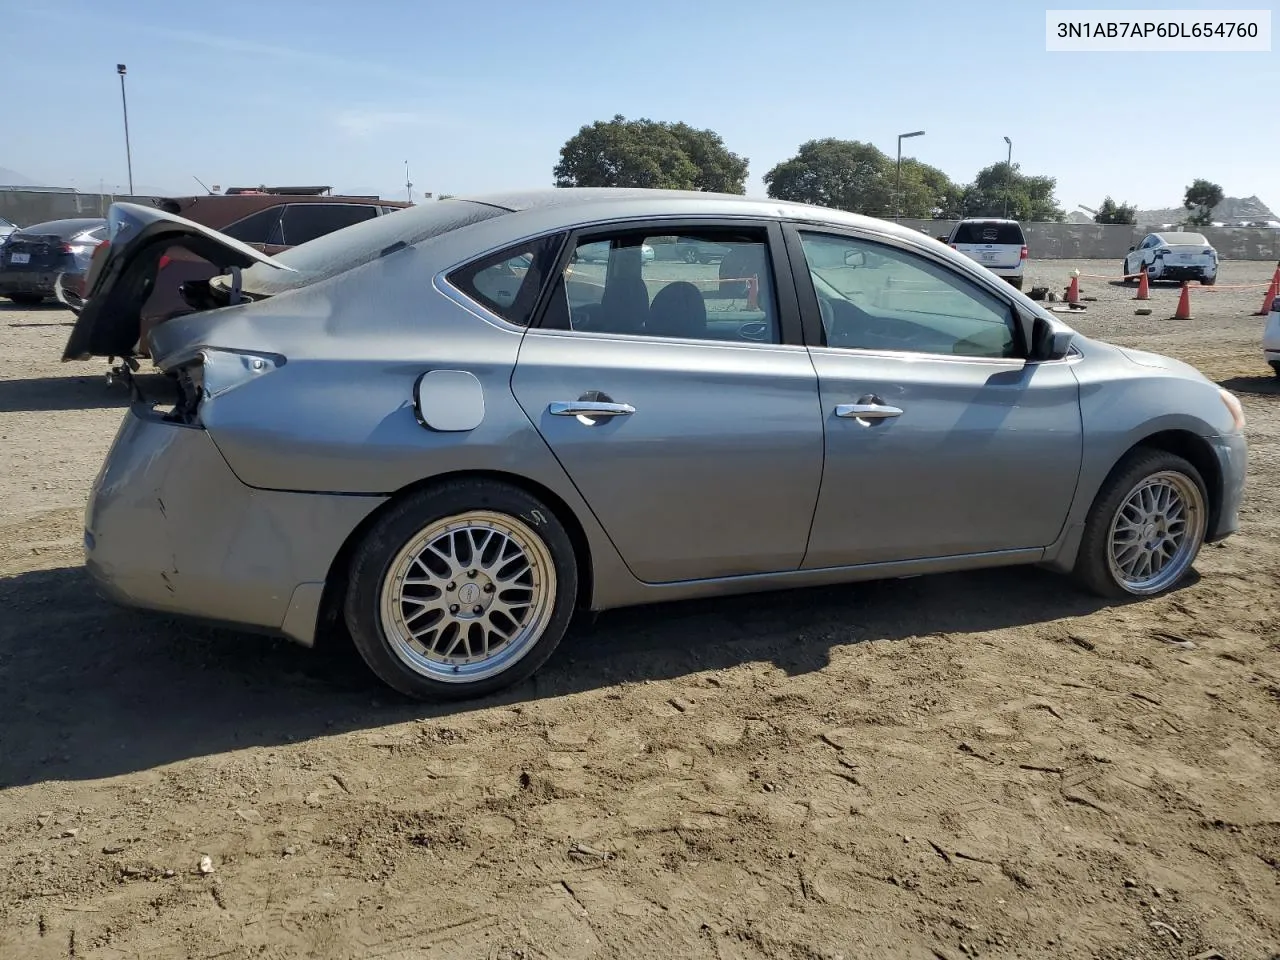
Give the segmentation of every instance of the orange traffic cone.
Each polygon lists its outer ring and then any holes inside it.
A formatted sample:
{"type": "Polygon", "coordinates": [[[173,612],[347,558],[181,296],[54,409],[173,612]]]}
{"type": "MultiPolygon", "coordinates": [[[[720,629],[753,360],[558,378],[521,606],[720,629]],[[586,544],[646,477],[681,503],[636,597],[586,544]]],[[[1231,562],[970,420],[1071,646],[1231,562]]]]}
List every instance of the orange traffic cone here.
{"type": "Polygon", "coordinates": [[[1073,274],[1067,294],[1067,303],[1073,305],[1079,303],[1079,291],[1078,276],[1073,274]]]}
{"type": "Polygon", "coordinates": [[[1280,294],[1280,267],[1278,267],[1276,274],[1272,279],[1267,291],[1260,309],[1255,312],[1254,316],[1264,316],[1270,313],[1272,304],[1280,294]]]}
{"type": "Polygon", "coordinates": [[[1192,319],[1190,303],[1189,286],[1187,282],[1183,280],[1180,298],[1174,316],[1170,319],[1181,320],[1188,320],[1192,319]]]}
{"type": "Polygon", "coordinates": [[[1148,275],[1145,269],[1141,272],[1137,294],[1134,299],[1141,300],[1149,300],[1149,284],[1148,275]]]}

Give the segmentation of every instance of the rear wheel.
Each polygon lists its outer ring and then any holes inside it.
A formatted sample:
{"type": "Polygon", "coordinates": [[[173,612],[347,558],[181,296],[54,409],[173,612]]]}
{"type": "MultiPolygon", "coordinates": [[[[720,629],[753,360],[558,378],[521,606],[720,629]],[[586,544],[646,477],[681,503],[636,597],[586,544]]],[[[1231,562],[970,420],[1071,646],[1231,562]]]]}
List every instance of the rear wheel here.
{"type": "Polygon", "coordinates": [[[1215,285],[1216,281],[1216,274],[1215,276],[1207,278],[1202,277],[1200,281],[1201,285],[1206,286],[1211,286],[1215,285]]]}
{"type": "Polygon", "coordinates": [[[6,296],[14,303],[21,306],[35,306],[41,304],[45,298],[43,295],[28,293],[13,293],[6,296]]]}
{"type": "Polygon", "coordinates": [[[520,682],[535,672],[554,651],[569,624],[577,598],[577,571],[572,544],[565,529],[547,506],[520,489],[498,482],[462,480],[412,494],[393,507],[374,524],[354,553],[344,616],[358,652],[377,676],[399,692],[418,699],[462,699],[481,696],[520,682]]]}
{"type": "Polygon", "coordinates": [[[1087,519],[1074,571],[1075,578],[1091,591],[1110,598],[1143,597],[1161,593],[1178,583],[1192,566],[1203,543],[1207,527],[1208,501],[1203,479],[1194,466],[1182,457],[1159,450],[1140,448],[1122,460],[1099,492],[1087,519]]]}
{"type": "Polygon", "coordinates": [[[1136,282],[1136,275],[1129,275],[1127,261],[1122,261],[1121,272],[1122,282],[1128,284],[1136,282]]]}
{"type": "Polygon", "coordinates": [[[1015,289],[1022,290],[1023,286],[1023,277],[1011,277],[1006,279],[1015,289]]]}
{"type": "Polygon", "coordinates": [[[1280,379],[1280,361],[1271,361],[1270,364],[1274,374],[1280,379]]]}

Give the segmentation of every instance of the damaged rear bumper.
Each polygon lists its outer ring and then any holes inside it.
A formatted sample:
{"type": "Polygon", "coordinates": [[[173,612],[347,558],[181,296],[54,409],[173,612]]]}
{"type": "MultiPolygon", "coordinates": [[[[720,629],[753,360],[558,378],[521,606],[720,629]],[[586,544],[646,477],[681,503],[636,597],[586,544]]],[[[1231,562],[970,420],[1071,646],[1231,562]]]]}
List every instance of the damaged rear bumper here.
{"type": "Polygon", "coordinates": [[[145,403],[136,403],[126,414],[90,494],[85,515],[85,557],[87,570],[105,595],[118,603],[282,634],[303,644],[312,644],[324,583],[333,560],[349,535],[385,498],[260,490],[245,486],[234,476],[206,430],[168,422],[145,403]]]}

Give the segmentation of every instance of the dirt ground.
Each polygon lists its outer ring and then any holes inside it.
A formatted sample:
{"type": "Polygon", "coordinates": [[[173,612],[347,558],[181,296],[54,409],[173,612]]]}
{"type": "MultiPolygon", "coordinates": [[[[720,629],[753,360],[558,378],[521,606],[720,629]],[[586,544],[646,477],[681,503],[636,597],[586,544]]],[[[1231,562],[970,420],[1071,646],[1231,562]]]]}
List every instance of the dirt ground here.
{"type": "MultiPolygon", "coordinates": [[[[81,570],[82,503],[122,414],[123,393],[105,386],[103,364],[60,364],[69,313],[0,307],[0,958],[149,958],[760,958],[1270,958],[1280,953],[1280,449],[1280,393],[1260,355],[1262,289],[1193,291],[1194,320],[1171,321],[1177,289],[1155,288],[1149,317],[1134,316],[1133,288],[1085,279],[1088,311],[1072,319],[1080,331],[1186,359],[1242,396],[1249,421],[1251,475],[1241,534],[1203,553],[1192,583],[1150,602],[1107,607],[1051,574],[1028,569],[933,577],[611,613],[577,627],[538,678],[496,699],[444,709],[406,703],[382,689],[346,651],[321,652],[113,608],[95,596],[81,570]]],[[[1114,275],[1115,262],[1034,263],[1030,281],[1065,287],[1069,270],[1114,275]]],[[[1266,282],[1275,264],[1226,263],[1222,284],[1266,282]]]]}

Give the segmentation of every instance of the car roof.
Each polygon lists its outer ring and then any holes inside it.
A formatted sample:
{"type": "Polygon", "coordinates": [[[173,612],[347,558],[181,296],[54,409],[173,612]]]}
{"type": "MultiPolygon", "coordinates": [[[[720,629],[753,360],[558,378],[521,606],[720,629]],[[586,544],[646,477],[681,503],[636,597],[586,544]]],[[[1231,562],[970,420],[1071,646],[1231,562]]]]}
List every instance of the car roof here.
{"type": "Polygon", "coordinates": [[[742,195],[699,191],[637,188],[545,188],[531,190],[462,195],[438,202],[459,200],[491,206],[516,214],[526,212],[555,210],[564,212],[566,222],[650,215],[667,218],[683,215],[702,217],[710,216],[775,218],[779,217],[864,228],[886,234],[919,240],[920,232],[888,221],[826,207],[742,195]]]}

